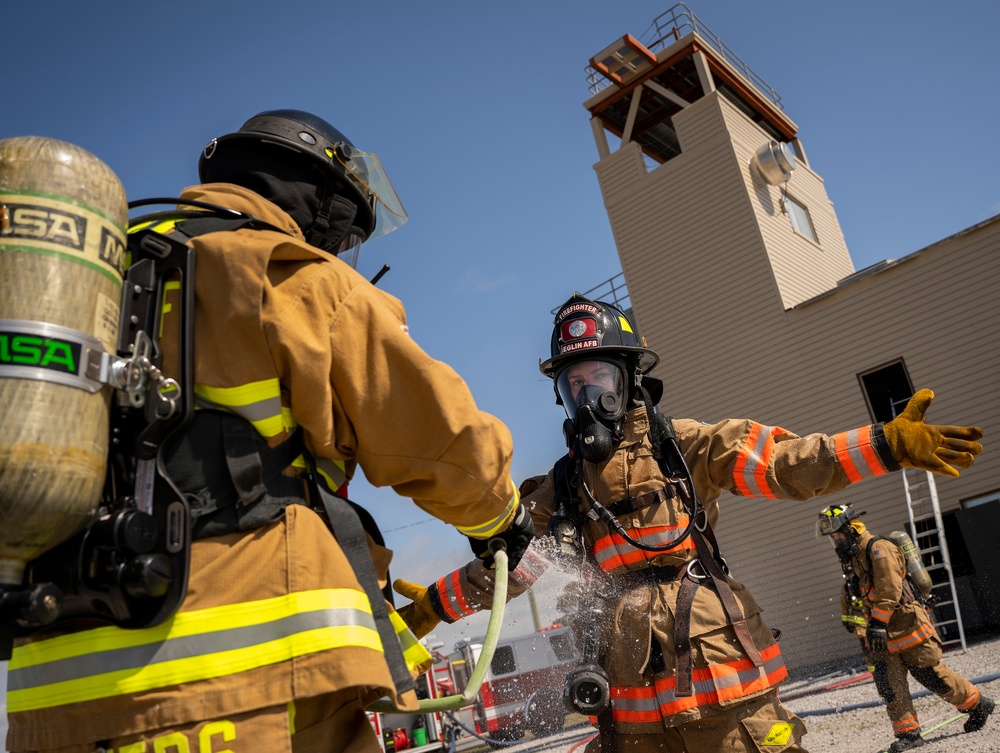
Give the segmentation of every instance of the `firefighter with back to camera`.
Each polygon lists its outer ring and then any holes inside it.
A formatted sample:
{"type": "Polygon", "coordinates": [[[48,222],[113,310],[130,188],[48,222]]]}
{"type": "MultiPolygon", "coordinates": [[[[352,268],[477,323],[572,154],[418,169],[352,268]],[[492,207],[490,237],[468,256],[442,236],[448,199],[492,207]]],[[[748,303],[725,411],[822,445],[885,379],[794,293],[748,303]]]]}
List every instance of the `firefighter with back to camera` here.
{"type": "MultiPolygon", "coordinates": [[[[89,625],[61,626],[18,641],[8,673],[9,750],[70,752],[180,750],[378,752],[379,744],[363,708],[384,695],[402,707],[415,708],[414,675],[429,668],[431,658],[383,596],[390,558],[368,514],[347,501],[347,485],[359,465],[374,486],[387,486],[469,537],[473,551],[493,561],[486,540],[503,540],[513,567],[530,540],[530,519],[509,476],[513,442],[505,425],[477,408],[465,383],[450,367],[431,358],[409,337],[402,304],[358,275],[351,265],[361,243],[403,224],[405,214],[377,158],[356,148],[339,130],[308,112],[281,110],[262,113],[206,146],[198,166],[202,184],[183,191],[178,207],[196,211],[150,215],[146,226],[191,245],[195,254],[194,378],[198,409],[191,427],[165,449],[165,466],[190,503],[193,529],[188,594],[175,615],[157,627],[135,630],[89,625]]],[[[167,374],[178,344],[171,341],[171,313],[178,305],[168,286],[163,305],[163,364],[167,374]]]]}
{"type": "Polygon", "coordinates": [[[932,595],[930,577],[920,564],[911,568],[897,540],[905,547],[913,547],[907,535],[895,532],[888,538],[874,535],[859,518],[865,512],[857,512],[848,504],[827,506],[820,512],[815,535],[829,537],[844,570],[845,592],[841,602],[847,606],[845,626],[860,639],[880,696],[884,700],[895,738],[889,749],[890,753],[899,753],[925,744],[910,693],[907,675],[968,716],[964,725],[966,733],[981,730],[995,707],[994,700],[981,695],[979,689],[942,662],[942,644],[923,602],[932,595]],[[857,600],[862,604],[861,615],[850,605],[857,600]]]}
{"type": "MultiPolygon", "coordinates": [[[[973,463],[983,431],[975,427],[940,427],[922,421],[933,394],[924,390],[915,395],[905,413],[891,423],[871,425],[833,435],[798,436],[782,428],[737,418],[710,425],[693,420],[666,418],[656,411],[663,384],[647,374],[659,362],[623,311],[607,303],[574,295],[557,311],[549,359],[539,365],[542,373],[553,379],[557,400],[566,410],[564,429],[569,451],[522,501],[531,511],[537,537],[553,536],[560,545],[576,544],[599,577],[585,593],[602,593],[603,599],[582,602],[579,620],[601,615],[596,663],[587,663],[568,683],[564,697],[572,708],[597,718],[599,735],[587,750],[654,752],[800,751],[805,725],[777,700],[776,688],[788,674],[775,636],[762,619],[759,607],[745,587],[731,578],[714,534],[721,492],[772,499],[805,500],[907,466],[954,475],[973,463]]],[[[395,585],[423,618],[412,623],[420,636],[441,620],[451,622],[491,605],[490,581],[475,561],[426,588],[399,580],[395,585]]],[[[515,597],[537,575],[532,548],[522,560],[509,591],[515,597]]],[[[585,636],[584,655],[592,648],[585,636]]]]}

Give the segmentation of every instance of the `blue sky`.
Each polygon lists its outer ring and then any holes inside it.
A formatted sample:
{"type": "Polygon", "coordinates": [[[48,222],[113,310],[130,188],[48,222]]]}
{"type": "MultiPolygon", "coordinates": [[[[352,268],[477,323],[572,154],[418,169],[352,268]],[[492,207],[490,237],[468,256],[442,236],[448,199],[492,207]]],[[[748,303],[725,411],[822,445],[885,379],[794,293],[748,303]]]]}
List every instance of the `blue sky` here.
{"type": "MultiPolygon", "coordinates": [[[[406,304],[412,336],[433,356],[449,363],[467,380],[480,407],[507,422],[515,439],[514,475],[518,479],[545,472],[562,452],[561,412],[536,363],[548,354],[552,310],[576,290],[586,290],[621,271],[594,172],[597,155],[583,102],[589,97],[584,70],[590,57],[627,32],[641,39],[670,1],[516,0],[494,3],[444,1],[347,3],[310,1],[58,2],[39,0],[4,7],[3,99],[0,105],[0,136],[41,135],[76,142],[116,170],[130,199],[173,195],[197,181],[197,157],[204,144],[263,109],[309,109],[339,127],[358,147],[379,154],[412,220],[404,228],[363,248],[359,269],[370,278],[385,263],[392,268],[379,284],[406,304]]],[[[835,207],[856,268],[907,254],[1000,212],[1000,158],[997,147],[1000,6],[975,0],[956,0],[947,6],[922,0],[816,2],[693,0],[687,6],[780,94],[835,207]]],[[[424,583],[463,563],[470,552],[464,538],[392,493],[357,481],[352,496],[371,510],[396,553],[392,574],[424,583]]],[[[531,630],[526,602],[511,609],[513,632],[531,630]]],[[[439,632],[449,647],[458,634],[479,632],[477,622],[439,632]]]]}

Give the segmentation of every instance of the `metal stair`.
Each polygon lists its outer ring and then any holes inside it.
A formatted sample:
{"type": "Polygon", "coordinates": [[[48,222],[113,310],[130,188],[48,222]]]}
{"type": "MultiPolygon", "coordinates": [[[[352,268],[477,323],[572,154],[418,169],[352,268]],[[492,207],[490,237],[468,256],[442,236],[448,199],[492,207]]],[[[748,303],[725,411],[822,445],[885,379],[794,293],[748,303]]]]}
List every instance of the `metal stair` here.
{"type": "Polygon", "coordinates": [[[937,599],[930,610],[931,619],[945,646],[960,644],[963,653],[967,648],[964,630],[939,503],[934,475],[930,472],[906,468],[902,472],[910,524],[910,531],[924,565],[929,572],[934,584],[932,592],[937,599]]]}

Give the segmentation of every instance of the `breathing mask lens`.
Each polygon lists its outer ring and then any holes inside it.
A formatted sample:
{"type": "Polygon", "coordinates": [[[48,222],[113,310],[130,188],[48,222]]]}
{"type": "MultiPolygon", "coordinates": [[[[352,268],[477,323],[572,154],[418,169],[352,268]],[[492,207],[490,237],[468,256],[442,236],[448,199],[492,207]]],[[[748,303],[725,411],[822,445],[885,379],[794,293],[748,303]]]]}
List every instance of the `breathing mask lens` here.
{"type": "Polygon", "coordinates": [[[556,378],[556,387],[567,415],[571,420],[575,420],[581,408],[589,408],[596,417],[611,420],[619,418],[623,415],[625,404],[625,381],[623,368],[614,362],[597,359],[570,363],[556,378]]]}
{"type": "Polygon", "coordinates": [[[568,417],[566,434],[570,447],[579,450],[585,460],[595,463],[606,462],[622,438],[622,426],[625,409],[625,389],[624,368],[615,362],[596,359],[572,363],[556,376],[556,387],[568,417]]]}

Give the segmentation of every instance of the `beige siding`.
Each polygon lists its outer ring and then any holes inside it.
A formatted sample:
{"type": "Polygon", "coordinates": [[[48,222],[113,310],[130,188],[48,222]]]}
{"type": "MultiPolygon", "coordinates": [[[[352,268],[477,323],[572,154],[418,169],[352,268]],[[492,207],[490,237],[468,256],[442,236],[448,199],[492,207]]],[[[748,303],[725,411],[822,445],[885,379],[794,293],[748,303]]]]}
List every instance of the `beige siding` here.
{"type": "MultiPolygon", "coordinates": [[[[665,381],[664,413],[710,421],[742,415],[798,433],[842,431],[871,422],[857,374],[903,357],[915,387],[932,387],[938,394],[928,417],[931,422],[978,423],[993,437],[1000,436],[1000,404],[994,391],[1000,380],[1000,295],[1000,218],[870,274],[860,273],[838,289],[836,281],[854,271],[821,179],[800,163],[788,191],[810,208],[821,249],[794,234],[777,208],[780,191],[753,186],[747,166],[754,149],[767,140],[763,133],[724,100],[712,95],[696,103],[674,118],[684,153],[647,174],[629,144],[595,166],[641,331],[663,359],[654,374],[665,381]]],[[[804,666],[856,654],[856,642],[841,627],[839,616],[840,569],[828,542],[814,540],[816,512],[833,501],[850,501],[868,513],[864,520],[878,533],[903,528],[907,519],[901,476],[895,474],[855,486],[831,498],[801,504],[724,497],[718,536],[736,577],[750,585],[773,626],[783,629],[782,647],[791,666],[804,666]]],[[[961,479],[936,478],[943,510],[956,509],[964,499],[1000,489],[1000,453],[988,452],[961,479]]]]}
{"type": "Polygon", "coordinates": [[[840,279],[853,273],[854,269],[831,203],[826,195],[822,180],[805,165],[797,165],[790,180],[784,186],[767,186],[755,183],[751,176],[750,161],[754,153],[768,142],[768,137],[752,122],[725,99],[719,101],[735,153],[736,164],[742,172],[747,193],[750,198],[785,308],[790,308],[828,289],[840,279]],[[780,209],[783,191],[807,208],[819,243],[814,243],[794,230],[788,216],[780,209]]]}

